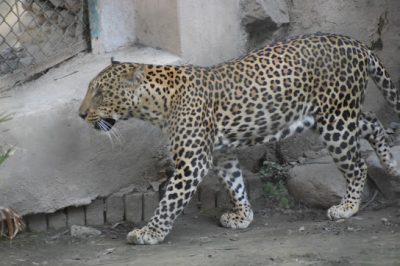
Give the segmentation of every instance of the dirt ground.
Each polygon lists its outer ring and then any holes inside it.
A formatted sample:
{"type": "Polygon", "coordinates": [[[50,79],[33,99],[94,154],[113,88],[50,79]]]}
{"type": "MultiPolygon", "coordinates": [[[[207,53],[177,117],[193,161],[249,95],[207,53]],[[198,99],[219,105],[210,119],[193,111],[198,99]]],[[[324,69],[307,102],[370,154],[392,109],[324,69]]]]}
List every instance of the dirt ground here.
{"type": "Polygon", "coordinates": [[[72,238],[69,234],[69,230],[53,231],[39,234],[23,233],[11,242],[4,239],[0,241],[0,265],[155,265],[309,265],[400,265],[400,209],[398,205],[375,209],[363,210],[356,216],[347,220],[333,222],[325,219],[325,211],[307,210],[283,212],[266,208],[256,211],[254,223],[246,230],[230,230],[218,226],[218,217],[222,211],[218,210],[189,215],[183,215],[178,219],[172,232],[163,244],[152,246],[138,246],[128,245],[125,240],[125,235],[133,225],[121,224],[114,227],[110,226],[96,227],[103,232],[100,236],[82,239],[72,238]]]}

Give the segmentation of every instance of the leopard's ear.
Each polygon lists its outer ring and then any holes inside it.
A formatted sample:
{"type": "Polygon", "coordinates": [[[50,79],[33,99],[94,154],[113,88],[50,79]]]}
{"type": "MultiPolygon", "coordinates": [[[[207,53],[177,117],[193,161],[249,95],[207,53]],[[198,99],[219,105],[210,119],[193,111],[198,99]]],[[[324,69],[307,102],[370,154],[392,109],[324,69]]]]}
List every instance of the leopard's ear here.
{"type": "Polygon", "coordinates": [[[114,57],[111,57],[111,63],[112,65],[116,64],[120,64],[120,62],[115,60],[114,61],[114,57]]]}
{"type": "Polygon", "coordinates": [[[131,87],[135,87],[139,85],[140,85],[144,78],[145,72],[145,65],[141,64],[139,64],[122,75],[122,81],[126,83],[131,87]]]}

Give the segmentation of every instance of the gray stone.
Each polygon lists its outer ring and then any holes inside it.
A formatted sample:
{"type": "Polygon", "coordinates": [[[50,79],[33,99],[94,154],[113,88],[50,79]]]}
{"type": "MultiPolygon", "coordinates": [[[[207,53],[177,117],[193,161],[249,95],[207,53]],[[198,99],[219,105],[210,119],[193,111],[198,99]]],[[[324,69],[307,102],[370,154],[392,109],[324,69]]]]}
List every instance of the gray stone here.
{"type": "Polygon", "coordinates": [[[263,186],[264,186],[263,182],[259,176],[257,174],[247,170],[243,170],[243,173],[244,177],[247,181],[247,189],[249,198],[251,202],[253,202],[258,199],[262,197],[264,193],[263,190],[263,186]]]}
{"type": "Polygon", "coordinates": [[[184,214],[193,214],[199,212],[201,204],[200,201],[199,196],[199,192],[197,191],[193,196],[187,205],[184,210],[184,214]]]}
{"type": "Polygon", "coordinates": [[[274,144],[270,144],[266,145],[257,145],[252,147],[241,149],[240,150],[237,154],[241,167],[241,168],[250,170],[251,171],[258,171],[260,167],[260,166],[264,160],[276,161],[275,151],[274,146],[274,144]]]}
{"type": "Polygon", "coordinates": [[[63,209],[54,213],[48,215],[48,224],[50,229],[58,229],[63,228],[67,226],[67,217],[63,209]]]}
{"type": "Polygon", "coordinates": [[[143,194],[143,218],[145,221],[149,221],[152,216],[153,216],[154,212],[158,205],[159,201],[159,193],[157,192],[152,192],[152,191],[143,194]]]}
{"type": "MultiPolygon", "coordinates": [[[[371,153],[366,160],[368,167],[368,172],[370,179],[372,179],[374,183],[378,188],[381,193],[387,198],[391,199],[400,195],[400,176],[391,176],[385,172],[378,158],[375,153],[371,153]]],[[[400,146],[396,146],[391,148],[392,153],[395,161],[399,164],[400,160],[400,146]]],[[[398,165],[398,170],[400,166],[398,165]]]]}
{"type": "Polygon", "coordinates": [[[113,223],[123,221],[124,217],[124,201],[123,196],[114,194],[106,198],[106,221],[109,223],[113,223]]]}
{"type": "Polygon", "coordinates": [[[70,233],[72,237],[81,238],[85,238],[90,237],[97,236],[101,235],[101,231],[98,230],[94,228],[90,227],[74,225],[72,225],[70,229],[70,233]]]}
{"type": "Polygon", "coordinates": [[[59,13],[58,20],[58,26],[63,29],[67,29],[66,28],[74,23],[75,23],[75,16],[74,16],[69,12],[67,10],[63,10],[59,13]]]}
{"type": "Polygon", "coordinates": [[[241,9],[242,23],[247,24],[253,23],[260,20],[270,19],[277,24],[290,23],[289,14],[289,9],[285,0],[241,0],[240,3],[241,9]]]}
{"type": "Polygon", "coordinates": [[[35,232],[42,232],[47,230],[47,219],[45,214],[32,214],[34,215],[30,215],[27,217],[28,225],[29,230],[35,232]]]}
{"type": "Polygon", "coordinates": [[[82,10],[82,1],[80,0],[65,0],[65,6],[67,10],[75,14],[80,13],[78,12],[82,10]]]}
{"type": "Polygon", "coordinates": [[[86,207],[86,221],[87,225],[100,225],[104,224],[104,213],[105,209],[104,200],[102,199],[95,199],[91,204],[86,207]]]}
{"type": "Polygon", "coordinates": [[[50,0],[50,1],[55,7],[59,7],[63,6],[63,2],[65,1],[61,0],[50,0]]]}
{"type": "Polygon", "coordinates": [[[85,225],[85,214],[84,207],[80,206],[81,207],[68,207],[67,210],[67,217],[68,226],[75,225],[85,225]]]}
{"type": "Polygon", "coordinates": [[[200,189],[200,193],[201,209],[203,210],[214,209],[216,206],[216,192],[215,190],[211,188],[206,186],[202,186],[200,189]]]}
{"type": "Polygon", "coordinates": [[[141,193],[134,193],[132,194],[127,194],[125,197],[125,206],[126,220],[130,222],[137,223],[141,222],[143,217],[142,218],[143,204],[143,194],[141,193]]]}
{"type": "Polygon", "coordinates": [[[341,172],[337,168],[330,158],[331,163],[315,164],[309,164],[297,166],[289,170],[289,176],[287,183],[289,193],[298,200],[310,206],[327,208],[333,205],[338,204],[345,193],[346,182],[341,172]]]}
{"type": "Polygon", "coordinates": [[[289,24],[289,9],[285,0],[240,0],[241,22],[247,34],[247,45],[249,49],[263,45],[266,41],[271,42],[284,38],[287,34],[287,27],[281,27],[289,24]]]}
{"type": "Polygon", "coordinates": [[[216,198],[217,192],[224,189],[220,181],[218,176],[215,171],[209,171],[208,175],[207,175],[199,186],[198,190],[199,190],[200,195],[201,209],[204,210],[212,209],[216,208],[216,198]]]}
{"type": "Polygon", "coordinates": [[[216,193],[216,204],[218,208],[226,209],[230,209],[232,208],[232,204],[230,202],[230,196],[227,190],[226,189],[222,189],[216,193]]]}

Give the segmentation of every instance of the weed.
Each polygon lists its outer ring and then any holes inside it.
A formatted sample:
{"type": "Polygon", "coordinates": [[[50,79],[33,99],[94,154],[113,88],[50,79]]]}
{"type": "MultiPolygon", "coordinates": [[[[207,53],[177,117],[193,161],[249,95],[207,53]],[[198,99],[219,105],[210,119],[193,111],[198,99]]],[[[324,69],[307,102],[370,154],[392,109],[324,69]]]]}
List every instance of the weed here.
{"type": "MultiPolygon", "coordinates": [[[[0,153],[0,166],[10,155],[12,150],[10,149],[9,149],[4,152],[5,153],[0,153]]],[[[11,114],[4,113],[0,113],[0,123],[5,122],[11,120],[12,116],[11,114]]]]}
{"type": "Polygon", "coordinates": [[[262,166],[260,169],[259,174],[264,183],[263,190],[266,196],[272,200],[281,208],[287,209],[291,207],[292,203],[290,199],[288,191],[285,184],[287,176],[287,171],[285,167],[277,163],[270,161],[264,161],[262,166]]]}

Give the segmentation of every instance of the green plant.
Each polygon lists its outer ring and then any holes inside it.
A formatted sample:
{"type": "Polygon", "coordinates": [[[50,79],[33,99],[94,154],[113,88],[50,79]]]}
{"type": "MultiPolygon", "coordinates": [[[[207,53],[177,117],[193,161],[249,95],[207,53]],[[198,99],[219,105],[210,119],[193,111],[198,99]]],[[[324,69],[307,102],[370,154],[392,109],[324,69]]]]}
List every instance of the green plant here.
{"type": "MultiPolygon", "coordinates": [[[[9,157],[12,150],[13,149],[9,149],[4,152],[0,154],[0,165],[9,157]]],[[[1,113],[0,116],[0,123],[5,122],[11,120],[12,116],[11,114],[3,113],[1,113]]]]}
{"type": "Polygon", "coordinates": [[[279,164],[275,162],[271,161],[264,161],[259,171],[259,175],[260,175],[262,179],[279,180],[286,179],[287,173],[286,168],[279,164]]]}
{"type": "Polygon", "coordinates": [[[277,163],[270,161],[264,161],[262,166],[260,169],[259,174],[264,183],[263,190],[266,196],[275,202],[280,208],[284,208],[286,209],[291,207],[292,203],[290,199],[288,191],[285,184],[286,179],[287,175],[287,171],[285,167],[277,163]]]}
{"type": "Polygon", "coordinates": [[[4,152],[6,153],[0,154],[0,165],[9,157],[12,150],[10,149],[9,149],[4,152]]]}
{"type": "Polygon", "coordinates": [[[0,123],[8,121],[12,119],[12,115],[10,114],[4,113],[0,113],[0,123]]]}
{"type": "Polygon", "coordinates": [[[291,207],[291,203],[287,189],[283,181],[282,180],[277,183],[273,183],[267,180],[264,184],[263,190],[266,194],[266,195],[272,199],[277,203],[280,208],[284,208],[287,209],[291,207]]]}

